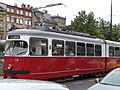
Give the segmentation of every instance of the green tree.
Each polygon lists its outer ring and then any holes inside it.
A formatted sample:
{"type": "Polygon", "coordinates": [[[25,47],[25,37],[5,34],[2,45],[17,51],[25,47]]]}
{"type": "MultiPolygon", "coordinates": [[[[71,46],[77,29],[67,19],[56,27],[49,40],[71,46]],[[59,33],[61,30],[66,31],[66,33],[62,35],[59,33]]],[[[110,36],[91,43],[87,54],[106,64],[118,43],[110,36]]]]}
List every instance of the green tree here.
{"type": "MultiPolygon", "coordinates": [[[[74,19],[74,21],[71,21],[71,25],[70,25],[66,27],[67,29],[68,30],[80,32],[89,34],[97,37],[102,39],[109,40],[110,38],[110,22],[105,20],[104,19],[99,17],[98,19],[95,19],[94,14],[95,13],[91,12],[88,14],[87,15],[85,11],[80,11],[82,12],[78,12],[78,14],[74,19]]],[[[116,25],[113,25],[112,30],[112,37],[111,37],[113,41],[120,41],[120,24],[116,25]]]]}
{"type": "Polygon", "coordinates": [[[91,35],[97,35],[98,31],[96,30],[97,26],[97,22],[94,16],[94,14],[95,13],[91,12],[88,14],[87,15],[85,11],[80,11],[82,12],[78,12],[78,16],[75,17],[77,18],[73,19],[75,20],[71,22],[71,26],[73,31],[81,32],[90,34],[91,35]]]}
{"type": "Polygon", "coordinates": [[[98,23],[97,22],[98,26],[97,24],[98,29],[97,30],[99,34],[98,35],[99,38],[104,39],[109,39],[109,30],[110,32],[109,27],[110,23],[109,22],[104,20],[104,19],[99,17],[97,21],[98,23]]]}
{"type": "Polygon", "coordinates": [[[112,29],[112,40],[115,41],[120,41],[120,25],[118,24],[119,25],[114,25],[112,29]]]}
{"type": "Polygon", "coordinates": [[[66,26],[66,30],[72,31],[72,27],[73,26],[70,25],[66,26]]]}
{"type": "Polygon", "coordinates": [[[5,46],[4,45],[0,45],[0,52],[3,52],[5,48],[5,46]]]}

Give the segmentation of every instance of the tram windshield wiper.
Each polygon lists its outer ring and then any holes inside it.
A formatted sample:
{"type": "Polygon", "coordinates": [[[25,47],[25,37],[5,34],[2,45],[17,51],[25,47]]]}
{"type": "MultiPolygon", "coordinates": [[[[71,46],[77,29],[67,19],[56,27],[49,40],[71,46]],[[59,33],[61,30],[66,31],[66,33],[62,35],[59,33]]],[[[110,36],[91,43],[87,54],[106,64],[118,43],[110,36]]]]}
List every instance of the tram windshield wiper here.
{"type": "Polygon", "coordinates": [[[17,55],[21,55],[22,53],[22,55],[26,53],[26,51],[22,51],[18,53],[17,54],[17,55]]]}

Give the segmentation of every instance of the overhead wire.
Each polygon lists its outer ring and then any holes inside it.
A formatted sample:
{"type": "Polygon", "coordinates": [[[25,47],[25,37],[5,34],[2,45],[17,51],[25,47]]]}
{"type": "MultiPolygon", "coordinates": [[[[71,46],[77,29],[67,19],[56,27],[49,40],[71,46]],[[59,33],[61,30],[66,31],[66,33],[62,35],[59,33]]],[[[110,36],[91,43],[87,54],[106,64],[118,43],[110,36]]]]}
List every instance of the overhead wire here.
{"type": "MultiPolygon", "coordinates": [[[[54,11],[49,9],[49,11],[50,13],[62,16],[66,18],[69,18],[70,20],[74,18],[76,16],[74,15],[65,15],[62,13],[58,12],[54,12],[54,11]]],[[[77,11],[70,9],[63,3],[63,4],[65,8],[66,9],[68,9],[65,11],[69,11],[75,13],[77,12],[77,11]]],[[[37,0],[39,1],[47,4],[51,4],[52,3],[44,0],[37,0]]],[[[14,0],[22,4],[24,4],[22,3],[26,4],[30,5],[30,4],[26,3],[21,0],[14,0]]],[[[37,7],[32,5],[30,6],[37,7]]],[[[47,5],[46,4],[46,6],[47,6],[47,5]]]]}

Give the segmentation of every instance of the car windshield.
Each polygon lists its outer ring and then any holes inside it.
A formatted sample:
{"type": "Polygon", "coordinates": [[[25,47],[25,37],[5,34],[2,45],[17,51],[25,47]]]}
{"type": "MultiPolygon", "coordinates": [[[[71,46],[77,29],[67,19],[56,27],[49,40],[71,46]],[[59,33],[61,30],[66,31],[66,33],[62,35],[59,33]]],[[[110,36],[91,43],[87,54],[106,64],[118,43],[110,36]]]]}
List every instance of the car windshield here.
{"type": "Polygon", "coordinates": [[[116,86],[120,86],[120,70],[116,70],[111,72],[106,76],[105,75],[105,79],[104,77],[103,79],[100,83],[102,84],[116,86]]]}
{"type": "Polygon", "coordinates": [[[22,55],[26,54],[28,49],[28,45],[27,42],[23,41],[11,41],[13,42],[9,43],[8,48],[6,50],[5,54],[8,55],[22,55]]]}

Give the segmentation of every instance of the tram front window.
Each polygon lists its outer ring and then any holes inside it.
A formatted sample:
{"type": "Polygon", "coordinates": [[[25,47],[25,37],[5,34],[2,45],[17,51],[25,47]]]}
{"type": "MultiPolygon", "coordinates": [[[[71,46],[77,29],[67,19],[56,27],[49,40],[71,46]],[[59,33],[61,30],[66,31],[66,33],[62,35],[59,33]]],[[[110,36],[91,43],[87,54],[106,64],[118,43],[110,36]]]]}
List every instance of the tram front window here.
{"type": "MultiPolygon", "coordinates": [[[[12,41],[8,46],[8,48],[6,50],[6,55],[25,55],[26,54],[28,49],[28,45],[27,42],[23,41],[12,41]]],[[[7,43],[6,42],[6,44],[7,44],[7,43]]]]}

